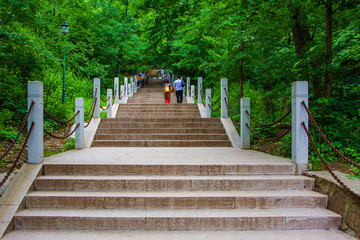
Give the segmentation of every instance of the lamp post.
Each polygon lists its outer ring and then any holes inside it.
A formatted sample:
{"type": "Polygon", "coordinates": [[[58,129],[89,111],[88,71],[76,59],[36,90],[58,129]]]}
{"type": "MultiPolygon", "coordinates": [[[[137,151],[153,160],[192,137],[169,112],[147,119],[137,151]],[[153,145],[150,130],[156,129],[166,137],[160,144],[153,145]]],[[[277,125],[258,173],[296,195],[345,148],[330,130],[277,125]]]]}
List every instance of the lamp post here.
{"type": "MultiPolygon", "coordinates": [[[[66,102],[65,101],[66,90],[65,89],[65,64],[66,66],[65,61],[66,61],[65,54],[65,48],[64,46],[63,62],[63,82],[62,99],[62,103],[66,102]]],[[[65,35],[69,32],[69,28],[64,19],[64,23],[61,26],[61,31],[64,35],[64,39],[65,37],[65,35]]]]}
{"type": "Polygon", "coordinates": [[[119,55],[118,60],[118,66],[117,73],[117,77],[119,77],[120,73],[120,66],[121,58],[119,55]]]}

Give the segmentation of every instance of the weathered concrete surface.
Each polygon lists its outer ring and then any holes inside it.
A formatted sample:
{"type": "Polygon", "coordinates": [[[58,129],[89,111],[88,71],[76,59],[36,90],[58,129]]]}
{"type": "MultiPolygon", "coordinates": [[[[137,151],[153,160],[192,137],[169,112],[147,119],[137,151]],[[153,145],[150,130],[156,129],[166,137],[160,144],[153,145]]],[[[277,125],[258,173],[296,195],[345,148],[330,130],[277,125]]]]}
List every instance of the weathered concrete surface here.
{"type": "MultiPolygon", "coordinates": [[[[349,229],[355,232],[358,238],[360,238],[360,200],[356,198],[349,193],[341,187],[327,171],[323,171],[319,172],[308,172],[307,175],[315,178],[316,190],[324,194],[328,195],[328,209],[333,211],[343,216],[341,227],[342,230],[347,230],[349,229]]],[[[348,178],[345,173],[338,172],[334,172],[337,177],[349,188],[354,192],[360,196],[360,180],[348,178]]]]}
{"type": "Polygon", "coordinates": [[[287,231],[235,231],[230,231],[226,232],[220,231],[151,231],[74,231],[44,230],[39,231],[35,230],[20,230],[12,232],[3,238],[3,240],[40,240],[44,239],[59,240],[115,240],[119,239],[144,240],[186,240],[190,239],[197,240],[276,240],[340,240],[354,240],[354,238],[342,232],[334,230],[317,230],[299,231],[295,230],[287,231]]]}

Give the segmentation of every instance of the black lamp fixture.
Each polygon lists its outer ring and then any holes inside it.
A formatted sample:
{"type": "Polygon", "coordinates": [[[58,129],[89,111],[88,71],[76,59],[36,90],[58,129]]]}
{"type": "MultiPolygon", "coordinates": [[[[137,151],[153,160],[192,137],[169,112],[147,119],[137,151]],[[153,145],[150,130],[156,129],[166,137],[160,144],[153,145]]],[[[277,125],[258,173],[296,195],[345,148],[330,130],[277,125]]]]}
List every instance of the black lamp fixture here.
{"type": "Polygon", "coordinates": [[[69,28],[64,19],[64,22],[61,26],[61,32],[65,35],[69,32],[69,28]]]}

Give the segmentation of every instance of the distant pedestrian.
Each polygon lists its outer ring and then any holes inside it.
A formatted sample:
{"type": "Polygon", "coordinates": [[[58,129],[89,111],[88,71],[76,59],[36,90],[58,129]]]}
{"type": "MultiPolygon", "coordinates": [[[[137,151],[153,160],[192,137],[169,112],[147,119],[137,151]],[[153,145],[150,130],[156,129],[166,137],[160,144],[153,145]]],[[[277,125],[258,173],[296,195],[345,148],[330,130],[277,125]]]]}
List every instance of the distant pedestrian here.
{"type": "Polygon", "coordinates": [[[171,92],[173,88],[173,86],[168,82],[170,81],[166,79],[165,82],[166,82],[164,86],[163,85],[164,91],[164,95],[165,103],[170,104],[171,96],[171,92]]]}
{"type": "Polygon", "coordinates": [[[182,81],[180,76],[178,76],[177,80],[175,80],[173,84],[175,88],[177,100],[177,103],[182,103],[183,97],[183,87],[185,86],[185,82],[183,80],[182,81]]]}
{"type": "Polygon", "coordinates": [[[142,80],[142,86],[146,85],[145,84],[145,80],[146,74],[144,70],[141,74],[142,80]]]}

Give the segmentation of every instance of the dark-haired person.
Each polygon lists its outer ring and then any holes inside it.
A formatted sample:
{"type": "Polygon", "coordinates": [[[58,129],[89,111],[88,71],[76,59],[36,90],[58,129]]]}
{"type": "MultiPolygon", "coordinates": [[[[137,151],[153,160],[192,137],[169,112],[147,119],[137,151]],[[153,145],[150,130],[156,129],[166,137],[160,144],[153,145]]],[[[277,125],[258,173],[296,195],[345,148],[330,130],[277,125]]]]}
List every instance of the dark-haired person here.
{"type": "Polygon", "coordinates": [[[176,93],[177,101],[178,105],[180,103],[182,103],[183,97],[183,87],[185,86],[185,82],[183,80],[182,81],[180,76],[178,76],[177,80],[174,81],[173,85],[175,89],[176,93]]]}

